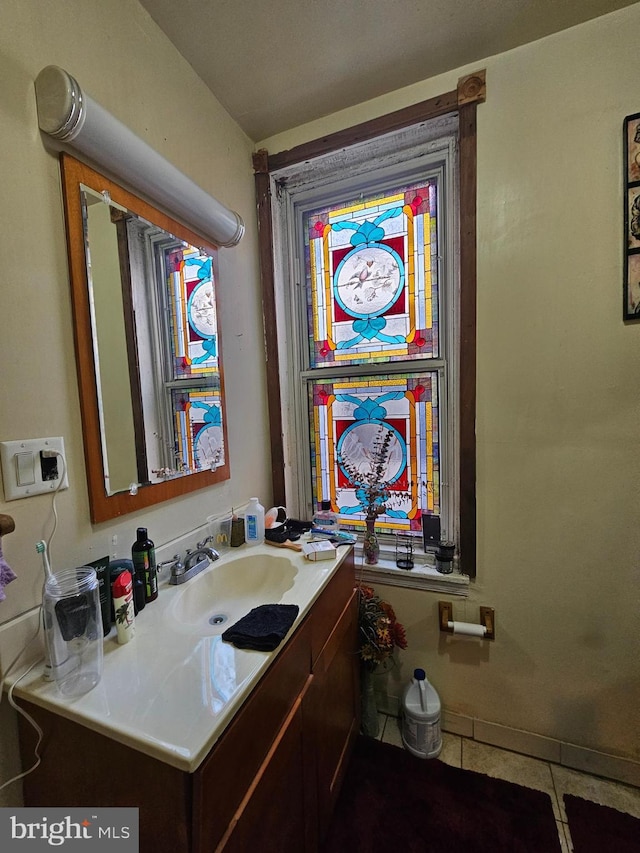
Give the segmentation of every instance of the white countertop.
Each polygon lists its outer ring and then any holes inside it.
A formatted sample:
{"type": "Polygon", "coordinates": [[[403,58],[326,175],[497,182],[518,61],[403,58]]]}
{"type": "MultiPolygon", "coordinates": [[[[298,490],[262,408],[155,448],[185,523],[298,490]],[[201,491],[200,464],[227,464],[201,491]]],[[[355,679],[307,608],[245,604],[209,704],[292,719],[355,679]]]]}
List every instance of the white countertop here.
{"type": "MultiPolygon", "coordinates": [[[[298,604],[300,611],[289,635],[298,626],[347,554],[349,549],[341,546],[335,560],[310,562],[297,552],[260,545],[233,549],[195,578],[176,586],[168,585],[168,572],[160,581],[158,598],[145,606],[136,618],[136,637],[126,645],[118,645],[114,627],[104,641],[104,667],[100,683],[84,696],[73,699],[63,698],[54,684],[43,681],[39,665],[15,685],[14,695],[70,719],[184,771],[193,772],[205,757],[265,671],[286,644],[286,640],[273,652],[242,650],[221,640],[220,634],[254,606],[270,603],[298,604]],[[288,559],[296,569],[292,584],[278,601],[255,600],[224,624],[214,628],[201,628],[200,623],[189,626],[175,617],[182,597],[191,587],[190,598],[198,588],[205,595],[210,580],[203,580],[207,574],[244,557],[263,560],[288,559]]],[[[216,601],[211,601],[211,612],[216,613],[216,601]]]]}

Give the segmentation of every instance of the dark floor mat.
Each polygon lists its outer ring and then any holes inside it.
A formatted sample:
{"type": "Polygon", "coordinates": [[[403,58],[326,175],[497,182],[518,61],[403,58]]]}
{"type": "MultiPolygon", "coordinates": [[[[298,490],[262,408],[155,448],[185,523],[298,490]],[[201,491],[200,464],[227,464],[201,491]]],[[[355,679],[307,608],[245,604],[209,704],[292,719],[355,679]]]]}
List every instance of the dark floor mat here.
{"type": "Polygon", "coordinates": [[[416,758],[403,749],[369,738],[359,737],[346,775],[325,848],[324,853],[442,853],[559,853],[560,845],[551,799],[548,794],[474,772],[452,767],[438,760],[427,760],[416,758]]]}
{"type": "Polygon", "coordinates": [[[563,796],[574,853],[640,853],[640,819],[612,808],[566,794],[563,796]]]}

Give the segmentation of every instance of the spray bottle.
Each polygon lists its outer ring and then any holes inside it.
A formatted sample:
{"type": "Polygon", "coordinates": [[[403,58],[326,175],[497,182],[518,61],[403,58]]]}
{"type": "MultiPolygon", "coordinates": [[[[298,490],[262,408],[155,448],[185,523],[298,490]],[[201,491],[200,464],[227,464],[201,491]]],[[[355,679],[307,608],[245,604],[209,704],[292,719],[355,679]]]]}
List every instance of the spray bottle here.
{"type": "Polygon", "coordinates": [[[113,583],[112,590],[118,644],[127,644],[135,635],[135,629],[132,580],[131,573],[125,569],[116,577],[113,583]]]}

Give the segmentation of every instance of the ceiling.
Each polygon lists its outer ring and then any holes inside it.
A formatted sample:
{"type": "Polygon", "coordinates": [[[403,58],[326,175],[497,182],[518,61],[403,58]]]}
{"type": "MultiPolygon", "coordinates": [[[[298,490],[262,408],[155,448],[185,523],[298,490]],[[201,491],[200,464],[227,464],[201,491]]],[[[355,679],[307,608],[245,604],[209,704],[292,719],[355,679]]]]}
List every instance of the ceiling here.
{"type": "Polygon", "coordinates": [[[636,0],[252,0],[139,0],[143,6],[234,119],[255,142],[285,130],[455,68],[472,63],[631,4],[636,0]]]}

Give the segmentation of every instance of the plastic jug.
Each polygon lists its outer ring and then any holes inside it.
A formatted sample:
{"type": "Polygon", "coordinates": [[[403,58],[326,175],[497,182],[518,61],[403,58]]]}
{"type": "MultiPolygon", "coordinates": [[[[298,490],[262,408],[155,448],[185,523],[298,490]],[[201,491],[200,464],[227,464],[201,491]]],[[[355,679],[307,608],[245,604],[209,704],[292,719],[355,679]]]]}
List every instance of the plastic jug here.
{"type": "Polygon", "coordinates": [[[437,692],[429,682],[423,669],[415,669],[413,678],[405,690],[403,700],[402,738],[405,748],[415,756],[421,758],[434,758],[439,755],[442,747],[442,739],[440,725],[441,704],[437,692]]]}
{"type": "Polygon", "coordinates": [[[253,545],[260,544],[264,541],[265,535],[265,512],[257,497],[251,497],[245,512],[245,541],[247,545],[253,545]]]}

